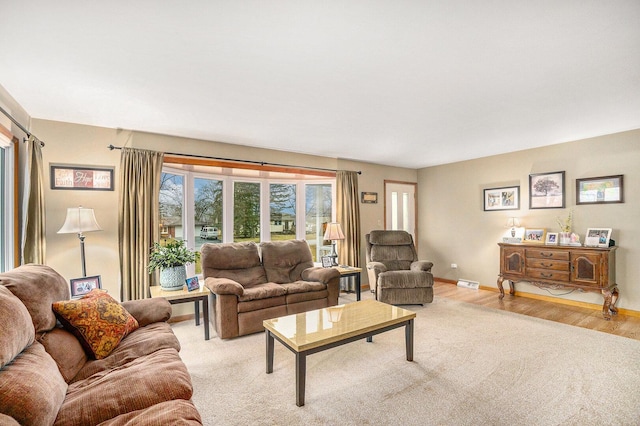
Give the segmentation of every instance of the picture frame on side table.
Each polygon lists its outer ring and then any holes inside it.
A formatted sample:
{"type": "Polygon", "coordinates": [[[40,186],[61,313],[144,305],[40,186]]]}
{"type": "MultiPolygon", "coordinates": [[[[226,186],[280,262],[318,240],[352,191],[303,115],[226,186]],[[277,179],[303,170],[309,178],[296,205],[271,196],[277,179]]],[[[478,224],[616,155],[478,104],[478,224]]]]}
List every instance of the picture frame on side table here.
{"type": "Polygon", "coordinates": [[[520,210],[520,186],[512,186],[510,187],[504,187],[484,189],[483,193],[484,195],[484,211],[513,210],[520,210]]]}
{"type": "Polygon", "coordinates": [[[541,244],[545,243],[546,228],[531,228],[529,229],[525,229],[524,239],[523,242],[526,243],[537,243],[541,244]]]}
{"type": "Polygon", "coordinates": [[[550,232],[546,234],[545,243],[547,245],[558,245],[558,233],[554,232],[550,232]]]}
{"type": "Polygon", "coordinates": [[[197,275],[193,277],[188,278],[184,281],[186,281],[187,290],[190,292],[191,291],[198,290],[200,287],[199,281],[197,275]]]}
{"type": "Polygon", "coordinates": [[[328,268],[332,266],[332,258],[329,256],[322,256],[321,260],[323,268],[328,268]]]}
{"type": "Polygon", "coordinates": [[[619,203],[624,203],[623,188],[623,175],[608,176],[588,178],[576,179],[576,204],[596,204],[619,203]]]}
{"type": "Polygon", "coordinates": [[[612,228],[588,228],[586,233],[585,240],[585,246],[596,247],[608,247],[612,232],[612,228]]]}
{"type": "Polygon", "coordinates": [[[565,171],[559,171],[557,172],[529,174],[529,209],[536,209],[565,208],[565,171]]]}
{"type": "Polygon", "coordinates": [[[78,298],[85,295],[94,289],[101,289],[101,275],[86,277],[72,279],[70,280],[71,296],[74,298],[78,298]]]}

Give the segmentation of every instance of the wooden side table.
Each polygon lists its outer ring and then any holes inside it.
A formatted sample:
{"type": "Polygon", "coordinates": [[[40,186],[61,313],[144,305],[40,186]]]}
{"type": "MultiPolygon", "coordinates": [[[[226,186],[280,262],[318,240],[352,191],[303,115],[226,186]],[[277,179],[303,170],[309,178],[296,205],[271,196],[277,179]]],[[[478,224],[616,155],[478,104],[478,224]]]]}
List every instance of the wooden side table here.
{"type": "Polygon", "coordinates": [[[177,304],[181,303],[194,302],[195,314],[195,322],[198,327],[200,323],[200,309],[199,304],[202,300],[203,311],[204,329],[205,340],[209,340],[210,336],[209,331],[209,314],[208,297],[210,293],[209,289],[204,286],[198,290],[188,291],[185,286],[182,290],[170,291],[163,290],[160,286],[150,286],[150,292],[152,297],[164,297],[171,304],[177,304]]]}
{"type": "Polygon", "coordinates": [[[346,277],[354,276],[356,283],[356,293],[357,301],[361,301],[361,275],[362,269],[357,267],[345,266],[338,266],[333,268],[340,272],[341,278],[346,277]]]}

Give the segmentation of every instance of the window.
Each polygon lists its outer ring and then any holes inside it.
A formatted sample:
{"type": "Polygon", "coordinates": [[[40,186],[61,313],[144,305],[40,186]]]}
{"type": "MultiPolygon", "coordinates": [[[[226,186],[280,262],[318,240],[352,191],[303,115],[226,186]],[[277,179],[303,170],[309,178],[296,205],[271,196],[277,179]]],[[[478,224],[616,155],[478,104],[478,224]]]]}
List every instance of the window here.
{"type": "Polygon", "coordinates": [[[161,242],[168,239],[185,240],[185,224],[183,220],[184,192],[184,176],[179,174],[169,173],[163,173],[161,179],[161,183],[159,201],[161,238],[161,242]]]}
{"type": "Polygon", "coordinates": [[[333,185],[320,183],[318,184],[305,184],[305,238],[309,243],[315,261],[318,261],[322,255],[328,254],[331,248],[331,242],[323,240],[326,224],[332,221],[333,192],[333,185]]]}
{"type": "Polygon", "coordinates": [[[238,242],[251,241],[260,242],[261,231],[260,220],[260,183],[250,182],[239,182],[234,182],[233,205],[233,241],[238,242]]]}
{"type": "Polygon", "coordinates": [[[14,158],[16,146],[11,140],[5,132],[0,132],[0,241],[0,273],[12,269],[15,265],[14,258],[16,251],[15,218],[14,216],[16,212],[14,185],[17,171],[14,166],[14,158]]]}
{"type": "Polygon", "coordinates": [[[286,183],[271,183],[269,192],[270,208],[270,237],[271,241],[280,240],[296,239],[296,197],[297,185],[286,183]]]}
{"type": "MultiPolygon", "coordinates": [[[[331,250],[330,243],[322,240],[324,225],[332,220],[335,179],[307,175],[216,167],[172,165],[163,169],[160,200],[161,240],[176,239],[185,240],[188,246],[199,252],[204,244],[210,243],[276,240],[305,239],[309,242],[314,261],[319,261],[319,257],[331,250]]],[[[188,275],[201,274],[201,264],[188,266],[188,275]]]]}

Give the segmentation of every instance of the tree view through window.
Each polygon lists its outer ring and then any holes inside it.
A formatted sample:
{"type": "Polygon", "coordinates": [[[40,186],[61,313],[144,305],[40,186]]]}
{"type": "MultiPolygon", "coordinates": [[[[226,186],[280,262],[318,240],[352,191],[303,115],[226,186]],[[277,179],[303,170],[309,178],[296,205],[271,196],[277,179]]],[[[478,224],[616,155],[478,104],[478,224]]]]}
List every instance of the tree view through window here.
{"type": "MultiPolygon", "coordinates": [[[[321,182],[316,176],[309,179],[298,176],[288,182],[269,178],[247,180],[237,176],[210,174],[166,167],[162,175],[159,201],[161,243],[171,240],[184,240],[188,246],[198,251],[207,243],[251,241],[305,239],[309,243],[314,261],[320,261],[320,257],[331,251],[330,242],[323,241],[324,227],[332,220],[333,194],[333,182],[325,178],[321,182]]],[[[188,266],[188,274],[201,273],[201,266],[199,260],[196,265],[188,266]]]]}

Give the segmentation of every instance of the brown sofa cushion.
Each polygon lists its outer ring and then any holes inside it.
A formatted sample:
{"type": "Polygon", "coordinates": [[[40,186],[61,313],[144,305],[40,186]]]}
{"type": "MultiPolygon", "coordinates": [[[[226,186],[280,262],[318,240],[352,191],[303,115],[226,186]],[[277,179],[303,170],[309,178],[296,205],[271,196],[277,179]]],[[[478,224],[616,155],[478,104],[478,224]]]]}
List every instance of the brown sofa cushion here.
{"type": "Polygon", "coordinates": [[[297,281],[302,279],[302,272],[306,269],[314,266],[310,249],[306,240],[287,240],[289,241],[263,242],[260,245],[262,256],[262,261],[266,274],[268,282],[279,283],[279,284],[297,281]]]}
{"type": "Polygon", "coordinates": [[[45,265],[27,264],[4,273],[0,274],[0,284],[4,285],[15,295],[19,298],[29,311],[37,336],[56,327],[56,318],[51,308],[51,303],[70,298],[70,287],[63,277],[51,268],[45,265]]]}
{"type": "Polygon", "coordinates": [[[240,283],[243,287],[247,288],[267,282],[265,272],[261,263],[257,244],[252,242],[214,244],[208,243],[203,245],[201,249],[202,266],[205,279],[209,277],[223,278],[227,278],[240,283]]]}
{"type": "Polygon", "coordinates": [[[56,363],[60,372],[67,383],[69,383],[86,363],[88,358],[79,340],[70,332],[61,328],[55,328],[42,336],[38,341],[44,346],[46,351],[49,353],[56,363]]]}
{"type": "Polygon", "coordinates": [[[21,301],[6,288],[0,284],[0,369],[9,363],[27,347],[33,343],[35,338],[35,332],[30,314],[21,301]]]}
{"type": "Polygon", "coordinates": [[[369,234],[369,243],[377,245],[390,245],[394,246],[399,245],[413,245],[413,239],[410,234],[405,231],[383,230],[372,230],[369,234]]]}
{"type": "Polygon", "coordinates": [[[296,281],[291,283],[282,284],[286,291],[287,295],[297,293],[312,292],[321,291],[326,289],[326,285],[320,282],[312,281],[296,281]]]}
{"type": "Polygon", "coordinates": [[[181,426],[202,425],[201,416],[191,401],[179,399],[165,402],[154,405],[148,408],[127,413],[101,423],[97,426],[160,426],[164,425],[181,426]]]}
{"type": "Polygon", "coordinates": [[[112,353],[104,359],[96,360],[89,360],[77,374],[71,382],[82,380],[96,373],[110,369],[119,368],[136,359],[143,356],[148,355],[159,350],[168,348],[180,351],[180,343],[167,322],[157,322],[146,326],[139,328],[132,333],[126,336],[112,353]]]}
{"type": "Polygon", "coordinates": [[[121,302],[121,305],[137,320],[139,327],[143,327],[149,324],[167,321],[170,319],[172,312],[171,304],[165,299],[161,297],[155,297],[155,298],[127,301],[121,302]]]}
{"type": "Polygon", "coordinates": [[[12,417],[22,425],[46,425],[53,424],[59,409],[65,397],[67,386],[54,361],[41,344],[36,341],[0,371],[0,412],[12,417]]]}
{"type": "Polygon", "coordinates": [[[402,288],[404,289],[426,287],[433,287],[433,281],[432,276],[429,272],[403,271],[389,271],[381,273],[379,276],[378,286],[383,289],[388,288],[402,288]]]}
{"type": "Polygon", "coordinates": [[[190,400],[193,392],[190,375],[175,349],[166,348],[138,358],[121,367],[98,372],[84,380],[77,381],[69,385],[66,397],[58,413],[55,425],[96,425],[107,420],[132,411],[145,409],[159,403],[176,399],[190,400]]]}
{"type": "Polygon", "coordinates": [[[242,302],[259,299],[263,299],[271,297],[276,297],[283,296],[287,293],[285,289],[282,285],[271,283],[265,283],[244,290],[244,294],[238,297],[238,301],[242,302]]]}
{"type": "Polygon", "coordinates": [[[94,289],[81,299],[54,302],[52,306],[55,314],[66,329],[72,332],[78,339],[89,355],[97,359],[104,358],[110,354],[127,334],[138,328],[138,324],[135,318],[128,313],[124,308],[107,293],[99,289],[94,289]]]}

